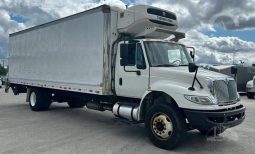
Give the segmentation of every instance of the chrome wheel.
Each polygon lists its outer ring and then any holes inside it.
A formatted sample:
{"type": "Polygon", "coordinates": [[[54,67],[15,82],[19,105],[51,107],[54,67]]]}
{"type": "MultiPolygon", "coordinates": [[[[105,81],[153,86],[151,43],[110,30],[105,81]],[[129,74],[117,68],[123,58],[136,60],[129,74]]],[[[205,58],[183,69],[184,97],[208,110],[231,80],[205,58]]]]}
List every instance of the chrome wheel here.
{"type": "Polygon", "coordinates": [[[33,105],[33,108],[36,104],[36,96],[35,92],[32,92],[30,96],[30,103],[32,107],[33,105]]]}
{"type": "Polygon", "coordinates": [[[157,113],[159,114],[155,114],[152,119],[152,129],[154,134],[161,139],[168,139],[171,135],[173,131],[173,125],[170,119],[166,114],[162,113],[157,113]]]}

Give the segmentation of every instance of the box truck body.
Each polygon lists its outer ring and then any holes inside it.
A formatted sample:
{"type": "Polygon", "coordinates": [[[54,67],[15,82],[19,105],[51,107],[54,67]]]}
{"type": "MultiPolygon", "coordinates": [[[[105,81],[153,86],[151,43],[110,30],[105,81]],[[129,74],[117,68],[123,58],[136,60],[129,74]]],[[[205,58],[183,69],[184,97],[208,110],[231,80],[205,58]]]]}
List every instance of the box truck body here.
{"type": "Polygon", "coordinates": [[[9,72],[9,80],[15,83],[22,83],[28,85],[40,86],[59,89],[67,89],[71,91],[77,91],[82,92],[103,94],[103,88],[106,95],[109,91],[110,67],[109,65],[110,55],[111,30],[111,19],[109,14],[105,14],[101,8],[90,10],[79,14],[42,25],[20,32],[10,35],[10,40],[9,51],[10,55],[9,62],[10,67],[9,72]]]}
{"type": "Polygon", "coordinates": [[[240,102],[240,97],[237,92],[236,83],[232,77],[200,68],[194,63],[195,50],[177,42],[181,39],[185,38],[185,34],[177,31],[177,17],[173,12],[146,5],[133,6],[126,9],[121,9],[104,5],[99,7],[48,23],[30,28],[10,35],[9,54],[9,72],[6,87],[6,93],[10,86],[16,96],[20,93],[27,93],[26,100],[33,111],[48,110],[52,102],[67,103],[70,108],[81,108],[85,106],[89,109],[101,111],[109,110],[117,117],[137,123],[144,123],[148,137],[156,146],[166,149],[174,148],[180,141],[185,131],[197,129],[204,135],[216,135],[222,133],[225,129],[241,124],[245,117],[245,108],[240,102]]]}

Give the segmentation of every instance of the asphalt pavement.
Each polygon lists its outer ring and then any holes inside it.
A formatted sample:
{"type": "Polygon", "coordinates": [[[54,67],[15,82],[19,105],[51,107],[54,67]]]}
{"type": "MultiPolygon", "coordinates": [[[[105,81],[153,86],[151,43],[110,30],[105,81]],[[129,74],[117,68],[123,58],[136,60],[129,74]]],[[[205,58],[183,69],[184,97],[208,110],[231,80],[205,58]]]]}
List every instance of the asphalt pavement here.
{"type": "Polygon", "coordinates": [[[255,99],[247,99],[245,95],[241,97],[241,102],[247,107],[245,121],[239,126],[229,129],[219,136],[210,138],[201,135],[198,131],[194,130],[186,133],[185,137],[179,146],[173,150],[169,151],[160,149],[151,144],[145,133],[143,124],[132,124],[116,119],[111,112],[101,112],[85,109],[69,109],[66,103],[61,104],[53,103],[49,111],[39,112],[34,112],[29,109],[29,105],[25,101],[25,95],[14,96],[11,91],[7,95],[1,87],[0,92],[0,153],[29,153],[33,154],[42,153],[65,153],[69,154],[84,153],[115,154],[128,153],[133,154],[177,153],[238,153],[255,153],[255,99]]]}

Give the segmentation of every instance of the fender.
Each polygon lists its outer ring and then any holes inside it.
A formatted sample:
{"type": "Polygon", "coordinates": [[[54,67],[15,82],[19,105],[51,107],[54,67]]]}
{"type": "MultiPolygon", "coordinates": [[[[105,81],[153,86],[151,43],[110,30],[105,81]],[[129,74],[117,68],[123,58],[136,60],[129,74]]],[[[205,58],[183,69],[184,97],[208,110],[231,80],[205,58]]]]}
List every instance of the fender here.
{"type": "Polygon", "coordinates": [[[173,100],[177,107],[179,107],[177,103],[176,102],[173,97],[170,97],[172,96],[168,94],[163,91],[155,90],[149,90],[145,92],[140,102],[140,104],[138,108],[137,121],[143,121],[149,106],[154,105],[150,103],[151,104],[147,104],[149,103],[148,101],[152,96],[153,98],[154,93],[156,96],[157,94],[161,95],[165,95],[166,96],[170,99],[173,100]]]}
{"type": "Polygon", "coordinates": [[[146,108],[147,99],[154,93],[160,93],[168,95],[170,99],[172,99],[176,104],[178,108],[188,108],[193,109],[191,108],[198,109],[202,107],[203,106],[190,102],[184,98],[184,94],[195,95],[208,95],[204,90],[200,90],[192,91],[188,90],[188,87],[190,86],[186,85],[185,87],[176,83],[170,82],[168,81],[170,80],[160,80],[162,81],[158,81],[152,84],[150,90],[145,91],[142,98],[140,102],[140,105],[138,111],[138,121],[144,120],[143,119],[143,118],[146,112],[146,108]]]}

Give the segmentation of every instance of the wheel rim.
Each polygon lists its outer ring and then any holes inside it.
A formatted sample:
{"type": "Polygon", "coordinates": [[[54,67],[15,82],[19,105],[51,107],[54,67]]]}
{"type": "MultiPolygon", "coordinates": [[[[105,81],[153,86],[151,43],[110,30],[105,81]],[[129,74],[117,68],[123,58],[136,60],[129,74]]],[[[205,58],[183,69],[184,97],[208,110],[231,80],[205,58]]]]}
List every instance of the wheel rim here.
{"type": "Polygon", "coordinates": [[[34,107],[36,103],[36,96],[34,92],[32,92],[30,96],[30,102],[31,106],[33,106],[34,107]]]}
{"type": "Polygon", "coordinates": [[[165,139],[169,138],[172,134],[173,130],[173,125],[170,118],[165,114],[163,113],[158,113],[154,115],[152,119],[152,130],[155,135],[159,138],[161,139],[165,139]]]}

